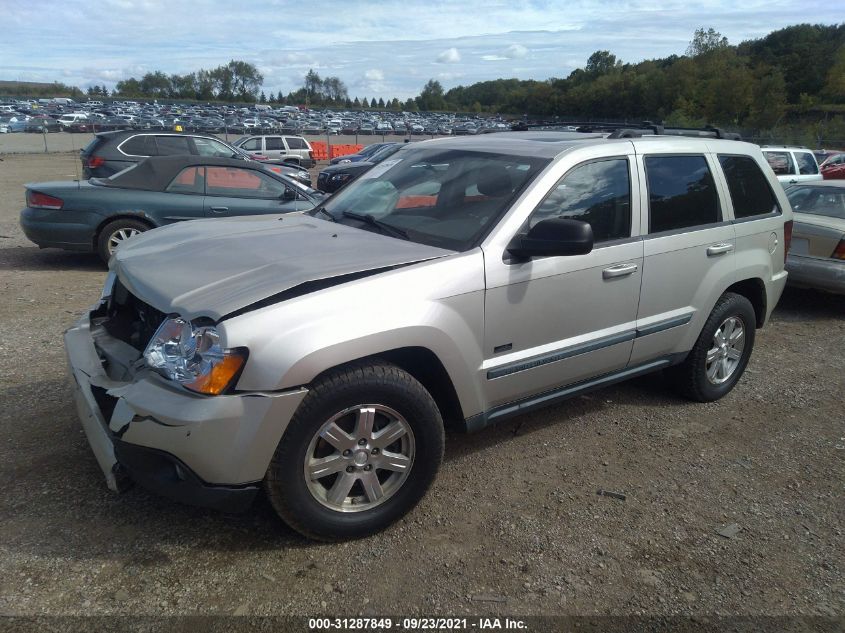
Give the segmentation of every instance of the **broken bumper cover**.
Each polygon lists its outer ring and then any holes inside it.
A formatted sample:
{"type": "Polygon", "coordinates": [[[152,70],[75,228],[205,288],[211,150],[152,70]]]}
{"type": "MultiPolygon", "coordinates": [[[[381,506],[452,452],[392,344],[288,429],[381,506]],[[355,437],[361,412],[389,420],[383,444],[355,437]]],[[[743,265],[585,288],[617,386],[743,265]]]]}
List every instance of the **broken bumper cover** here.
{"type": "Polygon", "coordinates": [[[302,389],[279,393],[250,393],[216,396],[194,395],[151,372],[140,372],[132,382],[115,381],[109,377],[94,342],[89,319],[86,315],[64,334],[77,411],[90,445],[111,489],[117,491],[124,487],[125,476],[154,492],[181,502],[229,511],[243,510],[251,503],[287,424],[308,390],[302,389]]]}

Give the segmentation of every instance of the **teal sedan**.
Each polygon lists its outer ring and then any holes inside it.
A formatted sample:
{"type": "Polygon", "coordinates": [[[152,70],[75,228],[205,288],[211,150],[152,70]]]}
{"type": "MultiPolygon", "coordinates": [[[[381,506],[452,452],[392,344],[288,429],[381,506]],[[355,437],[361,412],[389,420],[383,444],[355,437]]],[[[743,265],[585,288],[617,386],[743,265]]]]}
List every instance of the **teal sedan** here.
{"type": "Polygon", "coordinates": [[[148,158],[106,179],[25,184],[27,206],[21,211],[20,224],[27,238],[39,246],[98,253],[105,263],[122,242],[141,232],[179,221],[244,215],[277,214],[309,210],[315,207],[323,195],[260,164],[231,159],[199,156],[168,156],[148,158]]]}

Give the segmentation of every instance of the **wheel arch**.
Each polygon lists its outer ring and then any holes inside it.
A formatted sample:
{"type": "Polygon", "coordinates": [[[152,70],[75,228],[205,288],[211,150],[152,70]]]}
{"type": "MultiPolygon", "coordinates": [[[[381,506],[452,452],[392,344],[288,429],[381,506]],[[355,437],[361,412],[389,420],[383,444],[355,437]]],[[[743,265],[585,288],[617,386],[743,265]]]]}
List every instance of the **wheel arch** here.
{"type": "Polygon", "coordinates": [[[764,282],[758,278],[750,278],[733,283],[724,292],[729,292],[744,296],[751,303],[755,313],[756,325],[758,329],[764,325],[767,312],[767,296],[764,282]]]}
{"type": "Polygon", "coordinates": [[[101,233],[105,226],[117,220],[124,219],[129,219],[142,222],[148,225],[150,229],[155,228],[159,226],[154,220],[147,215],[143,213],[122,212],[114,215],[109,215],[103,218],[96,227],[93,236],[92,246],[96,252],[101,233]]]}
{"type": "Polygon", "coordinates": [[[432,396],[440,412],[446,426],[455,426],[464,420],[463,409],[451,376],[437,355],[429,349],[421,346],[410,346],[388,350],[349,360],[335,366],[327,368],[317,375],[312,382],[319,380],[324,374],[349,366],[386,361],[397,366],[418,380],[432,396]]]}

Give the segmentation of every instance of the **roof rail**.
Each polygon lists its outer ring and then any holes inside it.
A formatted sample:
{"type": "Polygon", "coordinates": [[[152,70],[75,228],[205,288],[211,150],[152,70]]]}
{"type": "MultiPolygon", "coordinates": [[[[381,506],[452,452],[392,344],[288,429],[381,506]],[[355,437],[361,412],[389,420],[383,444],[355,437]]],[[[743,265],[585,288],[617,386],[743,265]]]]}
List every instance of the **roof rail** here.
{"type": "Polygon", "coordinates": [[[637,138],[645,136],[675,136],[724,139],[731,140],[741,140],[741,136],[737,133],[726,132],[720,128],[708,125],[702,128],[665,127],[661,124],[656,124],[649,121],[644,121],[640,124],[585,124],[577,128],[579,132],[610,132],[609,138],[637,138]]]}

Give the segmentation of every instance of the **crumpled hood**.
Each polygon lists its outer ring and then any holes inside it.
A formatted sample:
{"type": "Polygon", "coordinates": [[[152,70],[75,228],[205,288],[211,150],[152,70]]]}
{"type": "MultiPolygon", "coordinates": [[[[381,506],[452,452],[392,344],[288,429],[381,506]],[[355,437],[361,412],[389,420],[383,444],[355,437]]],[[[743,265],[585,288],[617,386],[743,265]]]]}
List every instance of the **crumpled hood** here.
{"type": "Polygon", "coordinates": [[[450,255],[452,251],[402,240],[300,214],[289,214],[281,216],[251,216],[183,222],[144,233],[123,244],[111,259],[110,266],[130,292],[162,312],[176,313],[188,319],[204,316],[217,320],[228,314],[306,282],[401,265],[450,255]]]}

